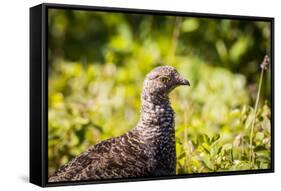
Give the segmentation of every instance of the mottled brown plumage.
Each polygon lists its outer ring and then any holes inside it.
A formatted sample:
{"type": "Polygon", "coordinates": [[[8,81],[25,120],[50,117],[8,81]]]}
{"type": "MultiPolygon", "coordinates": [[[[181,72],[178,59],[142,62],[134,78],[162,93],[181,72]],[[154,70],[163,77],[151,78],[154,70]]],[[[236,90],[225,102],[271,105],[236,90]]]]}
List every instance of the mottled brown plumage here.
{"type": "Polygon", "coordinates": [[[142,103],[140,119],[136,127],[123,135],[118,137],[109,139],[91,147],[85,152],[78,156],[62,167],[55,173],[49,177],[49,182],[73,181],[84,180],[105,179],[152,176],[164,176],[176,174],[176,159],[175,140],[174,117],[173,109],[171,108],[168,95],[176,87],[180,85],[189,85],[189,82],[181,77],[175,68],[168,66],[160,66],[151,71],[145,78],[141,98],[142,103]]]}

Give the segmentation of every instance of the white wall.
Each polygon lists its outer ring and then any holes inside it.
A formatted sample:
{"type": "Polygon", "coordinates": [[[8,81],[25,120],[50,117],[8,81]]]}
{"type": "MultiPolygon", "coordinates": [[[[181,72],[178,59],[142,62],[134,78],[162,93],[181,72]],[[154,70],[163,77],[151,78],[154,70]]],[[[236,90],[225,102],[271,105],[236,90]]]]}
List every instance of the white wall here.
{"type": "MultiPolygon", "coordinates": [[[[28,101],[29,95],[29,7],[43,2],[41,1],[22,1],[8,0],[1,2],[0,11],[0,101],[0,190],[39,190],[40,188],[28,183],[28,151],[29,105],[28,101]]],[[[138,8],[171,10],[196,12],[248,15],[257,16],[267,16],[276,18],[275,31],[275,45],[276,43],[275,56],[276,91],[275,98],[276,116],[280,114],[281,107],[280,103],[281,91],[279,84],[281,80],[280,53],[281,15],[280,6],[278,6],[278,0],[266,1],[257,0],[253,1],[239,0],[225,1],[227,0],[195,0],[191,1],[185,0],[140,0],[136,1],[128,0],[61,0],[56,2],[74,4],[81,4],[103,6],[109,6],[138,8]]],[[[60,187],[59,190],[138,190],[218,190],[236,190],[268,190],[275,187],[279,188],[281,179],[280,166],[280,131],[281,117],[276,117],[275,129],[276,146],[276,173],[272,174],[243,175],[239,176],[216,177],[184,179],[161,181],[153,181],[96,185],[60,187]]],[[[46,190],[56,190],[59,188],[49,188],[46,190]]],[[[45,2],[55,2],[46,0],[45,2]]]]}

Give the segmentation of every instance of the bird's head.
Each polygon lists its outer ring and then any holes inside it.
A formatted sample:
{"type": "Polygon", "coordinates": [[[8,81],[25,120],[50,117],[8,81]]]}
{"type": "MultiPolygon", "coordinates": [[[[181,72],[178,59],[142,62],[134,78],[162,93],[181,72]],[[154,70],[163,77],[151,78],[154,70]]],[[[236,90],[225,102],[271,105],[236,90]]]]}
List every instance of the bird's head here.
{"type": "Polygon", "coordinates": [[[143,87],[143,91],[146,95],[147,96],[167,96],[172,90],[178,86],[183,85],[190,85],[189,81],[183,78],[177,71],[174,67],[168,66],[159,66],[154,69],[146,76],[143,87]]]}

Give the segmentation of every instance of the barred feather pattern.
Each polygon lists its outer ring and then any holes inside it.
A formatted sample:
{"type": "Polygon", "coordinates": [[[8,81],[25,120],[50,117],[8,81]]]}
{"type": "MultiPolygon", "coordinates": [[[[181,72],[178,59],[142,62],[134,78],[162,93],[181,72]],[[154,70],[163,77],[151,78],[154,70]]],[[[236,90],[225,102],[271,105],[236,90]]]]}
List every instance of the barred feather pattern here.
{"type": "Polygon", "coordinates": [[[180,85],[178,74],[176,70],[172,67],[167,66],[163,66],[157,68],[147,75],[144,84],[141,99],[142,102],[140,119],[136,127],[121,136],[103,141],[98,144],[91,147],[86,151],[58,169],[59,170],[49,177],[48,182],[76,181],[83,180],[110,179],[138,177],[149,177],[174,175],[176,172],[176,159],[174,118],[175,114],[170,104],[168,94],[175,86],[180,85]],[[165,75],[171,77],[170,84],[161,82],[157,80],[159,75],[165,75]]]}

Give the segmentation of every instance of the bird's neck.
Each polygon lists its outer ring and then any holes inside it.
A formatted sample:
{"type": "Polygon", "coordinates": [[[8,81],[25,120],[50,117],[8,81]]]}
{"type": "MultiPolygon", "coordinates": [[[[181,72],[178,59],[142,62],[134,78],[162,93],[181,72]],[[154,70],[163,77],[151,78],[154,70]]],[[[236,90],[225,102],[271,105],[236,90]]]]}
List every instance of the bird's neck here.
{"type": "Polygon", "coordinates": [[[164,94],[158,93],[150,93],[146,90],[144,89],[141,96],[142,105],[143,105],[147,103],[157,105],[161,105],[165,104],[166,105],[170,105],[169,98],[167,94],[163,93],[164,94]]]}
{"type": "Polygon", "coordinates": [[[141,140],[146,146],[146,153],[151,153],[150,158],[153,158],[160,163],[156,164],[158,171],[169,168],[171,171],[175,171],[175,161],[176,153],[175,143],[174,112],[167,97],[159,102],[151,101],[155,98],[145,99],[142,97],[141,115],[140,120],[138,124],[132,131],[136,133],[141,140]]]}
{"type": "Polygon", "coordinates": [[[161,136],[162,136],[168,133],[173,133],[174,131],[174,112],[171,106],[170,107],[169,97],[165,95],[152,95],[154,96],[148,95],[149,96],[142,95],[142,99],[141,112],[140,120],[137,126],[137,130],[141,130],[144,136],[144,137],[161,136]]]}

